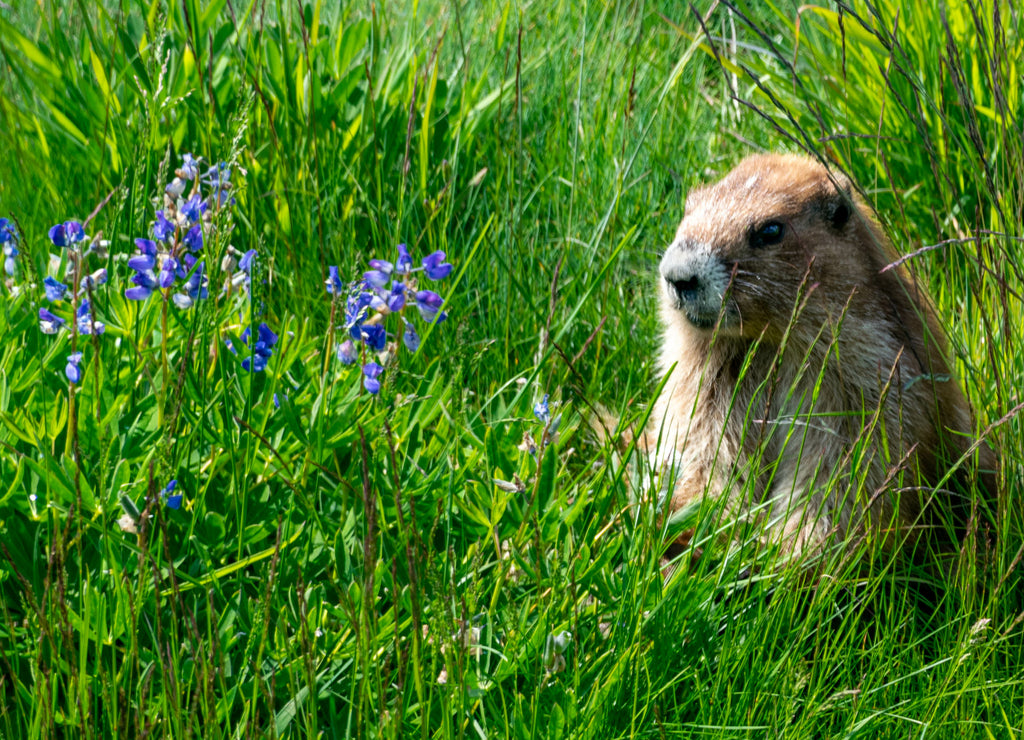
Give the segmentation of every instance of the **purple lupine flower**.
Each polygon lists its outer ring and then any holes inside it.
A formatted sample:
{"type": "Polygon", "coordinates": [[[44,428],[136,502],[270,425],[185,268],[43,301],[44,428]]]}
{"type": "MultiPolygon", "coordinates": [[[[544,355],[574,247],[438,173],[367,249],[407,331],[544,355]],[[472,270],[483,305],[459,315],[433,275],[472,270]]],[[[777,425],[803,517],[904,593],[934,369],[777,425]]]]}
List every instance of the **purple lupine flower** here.
{"type": "Polygon", "coordinates": [[[14,224],[6,218],[0,218],[0,244],[4,244],[10,241],[18,241],[18,236],[14,224]]]}
{"type": "Polygon", "coordinates": [[[157,278],[152,270],[143,270],[138,272],[129,279],[137,287],[125,289],[125,297],[130,300],[134,300],[143,301],[149,298],[155,290],[159,287],[157,278]]]}
{"type": "Polygon", "coordinates": [[[229,184],[230,176],[230,166],[225,162],[220,162],[219,164],[208,169],[202,178],[202,182],[214,188],[220,189],[229,184]]]}
{"type": "Polygon", "coordinates": [[[105,333],[105,324],[94,319],[91,312],[90,300],[82,300],[76,312],[76,322],[79,334],[89,335],[94,334],[99,335],[105,333]]]}
{"type": "Polygon", "coordinates": [[[150,239],[136,238],[135,243],[137,248],[141,254],[131,257],[128,261],[128,266],[135,271],[148,270],[154,269],[159,252],[156,243],[150,239]]]}
{"type": "Polygon", "coordinates": [[[229,196],[226,188],[230,186],[230,183],[226,183],[225,188],[215,190],[215,196],[211,196],[210,200],[212,203],[215,199],[218,208],[222,208],[225,204],[230,205],[235,205],[235,199],[229,196]]]}
{"type": "Polygon", "coordinates": [[[408,275],[412,270],[412,259],[405,244],[399,244],[397,248],[399,253],[399,256],[395,264],[395,271],[400,275],[408,275]]]}
{"type": "Polygon", "coordinates": [[[81,370],[79,366],[82,356],[82,352],[75,352],[68,356],[65,369],[65,373],[70,383],[75,384],[79,383],[81,379],[81,370]]]}
{"type": "Polygon", "coordinates": [[[182,204],[180,211],[188,220],[191,224],[199,221],[205,208],[205,203],[203,203],[201,196],[197,193],[182,204]]]}
{"type": "Polygon", "coordinates": [[[175,224],[166,218],[163,211],[161,210],[156,212],[156,219],[153,226],[153,233],[155,238],[160,241],[166,241],[172,237],[175,231],[175,224]]]}
{"type": "Polygon", "coordinates": [[[185,235],[183,239],[184,244],[192,251],[200,251],[203,246],[202,223],[196,223],[185,235]]]}
{"type": "Polygon", "coordinates": [[[20,254],[15,241],[10,241],[2,244],[2,250],[4,258],[4,269],[6,274],[13,277],[17,269],[15,258],[20,254]]]}
{"type": "Polygon", "coordinates": [[[182,286],[183,292],[172,294],[172,302],[180,309],[188,309],[198,300],[205,300],[208,296],[208,279],[205,275],[205,261],[196,263],[193,259],[192,264],[196,266],[182,286]]]}
{"type": "Polygon", "coordinates": [[[405,286],[403,282],[394,281],[391,291],[386,300],[386,305],[389,311],[394,313],[401,311],[404,306],[406,301],[405,296],[405,286]]]}
{"type": "Polygon", "coordinates": [[[165,192],[173,198],[177,199],[181,197],[185,191],[187,184],[183,178],[179,177],[175,177],[165,188],[165,192]]]}
{"type": "Polygon", "coordinates": [[[440,280],[446,278],[451,272],[453,267],[450,263],[444,262],[445,256],[445,252],[441,251],[436,251],[423,259],[422,264],[426,276],[432,280],[440,280]]]}
{"type": "Polygon", "coordinates": [[[415,297],[416,305],[423,320],[428,323],[441,323],[446,317],[446,313],[439,310],[445,301],[436,293],[428,290],[416,292],[415,297]]]}
{"type": "Polygon", "coordinates": [[[76,221],[68,221],[63,223],[54,225],[49,231],[49,237],[54,245],[60,247],[69,247],[82,241],[87,237],[81,223],[76,221]]]}
{"type": "Polygon", "coordinates": [[[179,261],[178,267],[176,271],[176,276],[183,280],[187,278],[198,261],[196,257],[186,252],[179,261]]]}
{"type": "Polygon", "coordinates": [[[40,308],[38,313],[40,326],[40,330],[45,334],[51,335],[56,333],[64,326],[65,321],[44,308],[40,308]]]}
{"type": "Polygon", "coordinates": [[[370,393],[374,395],[378,394],[380,390],[380,383],[378,379],[383,371],[383,367],[377,363],[372,361],[362,366],[362,372],[364,376],[363,386],[370,393]]]}
{"type": "Polygon", "coordinates": [[[358,340],[362,340],[362,333],[361,326],[373,298],[372,294],[359,290],[355,290],[350,295],[346,303],[345,320],[345,325],[346,329],[352,338],[358,340]]]}
{"type": "Polygon", "coordinates": [[[243,254],[238,263],[238,267],[247,274],[251,273],[253,261],[257,253],[255,249],[250,249],[243,254]]]}
{"type": "Polygon", "coordinates": [[[94,290],[99,286],[105,284],[108,279],[108,274],[106,268],[100,268],[92,273],[84,276],[80,282],[80,287],[82,291],[94,290]]]}
{"type": "Polygon", "coordinates": [[[359,355],[354,343],[351,339],[347,339],[338,345],[337,354],[338,359],[345,365],[352,365],[359,359],[359,355]]]}
{"type": "MultiPolygon", "coordinates": [[[[273,355],[272,348],[279,338],[265,323],[261,323],[257,328],[258,337],[252,349],[252,356],[242,361],[242,368],[248,372],[250,368],[255,372],[261,372],[266,368],[269,358],[273,355]]],[[[247,345],[251,334],[248,327],[241,337],[247,345]]]]}
{"type": "Polygon", "coordinates": [[[68,286],[58,281],[51,276],[47,276],[44,280],[44,290],[47,300],[54,302],[63,300],[67,292],[68,286]]]}
{"type": "Polygon", "coordinates": [[[194,157],[191,153],[185,153],[183,156],[183,163],[181,167],[178,171],[182,177],[188,180],[194,180],[198,175],[198,166],[199,160],[194,157]]]}
{"type": "Polygon", "coordinates": [[[127,289],[124,296],[130,300],[146,300],[152,295],[153,291],[159,287],[159,282],[154,272],[157,261],[158,253],[156,243],[148,239],[136,238],[135,243],[141,254],[132,257],[128,261],[128,267],[137,273],[129,279],[136,287],[127,289]]]}
{"type": "Polygon", "coordinates": [[[385,329],[381,324],[364,324],[362,328],[362,340],[369,348],[378,351],[382,351],[386,347],[387,335],[385,329]]]}
{"type": "Polygon", "coordinates": [[[327,292],[332,295],[339,295],[342,293],[344,286],[340,278],[337,266],[331,265],[328,269],[328,277],[325,282],[327,292]]]}
{"type": "Polygon", "coordinates": [[[175,510],[180,509],[183,497],[182,494],[178,494],[174,493],[178,482],[173,478],[161,492],[161,498],[163,498],[167,507],[175,510]]]}
{"type": "Polygon", "coordinates": [[[412,352],[416,352],[420,345],[421,341],[419,336],[411,322],[409,322],[403,315],[402,319],[404,324],[403,342],[408,349],[412,352]]]}
{"type": "Polygon", "coordinates": [[[175,280],[179,264],[175,258],[166,255],[163,261],[157,282],[160,288],[165,289],[171,287],[175,280]]]}
{"type": "Polygon", "coordinates": [[[387,283],[394,268],[392,264],[383,260],[378,260],[374,259],[369,262],[370,267],[373,269],[364,273],[364,278],[368,286],[372,288],[379,289],[383,288],[387,283]]]}
{"type": "Polygon", "coordinates": [[[549,406],[548,402],[549,394],[545,394],[541,400],[535,405],[533,410],[536,418],[543,424],[547,424],[551,419],[549,406]]]}
{"type": "Polygon", "coordinates": [[[19,240],[17,231],[13,223],[5,218],[0,218],[0,245],[2,245],[2,251],[4,258],[4,269],[6,274],[13,277],[17,269],[16,262],[16,258],[20,253],[17,246],[19,240]]]}

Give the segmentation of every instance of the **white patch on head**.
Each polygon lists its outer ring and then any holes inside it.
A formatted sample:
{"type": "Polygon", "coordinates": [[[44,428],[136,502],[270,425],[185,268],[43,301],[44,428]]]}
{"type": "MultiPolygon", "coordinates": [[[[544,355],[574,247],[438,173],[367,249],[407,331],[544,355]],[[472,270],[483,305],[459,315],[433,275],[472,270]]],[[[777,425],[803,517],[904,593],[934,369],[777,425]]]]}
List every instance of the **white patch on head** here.
{"type": "Polygon", "coordinates": [[[760,179],[758,174],[754,174],[749,177],[744,184],[744,188],[748,190],[753,189],[760,179]]]}

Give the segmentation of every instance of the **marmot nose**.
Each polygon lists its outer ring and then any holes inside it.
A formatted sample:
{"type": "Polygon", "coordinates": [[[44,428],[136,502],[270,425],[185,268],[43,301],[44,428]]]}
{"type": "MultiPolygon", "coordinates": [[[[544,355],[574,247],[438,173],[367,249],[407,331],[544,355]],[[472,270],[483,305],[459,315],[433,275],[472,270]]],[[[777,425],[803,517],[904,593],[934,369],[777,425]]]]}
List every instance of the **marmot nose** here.
{"type": "Polygon", "coordinates": [[[667,279],[669,284],[677,296],[681,303],[692,303],[698,300],[700,288],[700,279],[695,275],[688,277],[671,279],[667,279]]]}

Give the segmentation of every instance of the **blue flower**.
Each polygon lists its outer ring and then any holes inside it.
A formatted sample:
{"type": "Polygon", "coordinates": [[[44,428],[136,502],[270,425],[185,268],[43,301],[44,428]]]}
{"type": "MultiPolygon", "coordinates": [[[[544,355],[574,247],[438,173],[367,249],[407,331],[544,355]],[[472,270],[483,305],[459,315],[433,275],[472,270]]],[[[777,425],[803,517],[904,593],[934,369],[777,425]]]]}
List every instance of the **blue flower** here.
{"type": "Polygon", "coordinates": [[[212,188],[214,192],[210,195],[210,202],[215,203],[218,208],[224,205],[234,203],[234,199],[229,197],[227,191],[231,188],[230,177],[230,166],[225,162],[221,162],[217,166],[210,168],[202,178],[202,182],[206,184],[212,188]]]}
{"type": "Polygon", "coordinates": [[[54,245],[60,247],[68,247],[83,241],[86,237],[82,224],[76,221],[68,221],[63,223],[54,225],[49,231],[49,237],[54,245]]]}
{"type": "MultiPolygon", "coordinates": [[[[188,309],[198,300],[205,300],[208,296],[208,279],[205,275],[205,262],[201,261],[197,263],[194,258],[190,260],[188,254],[184,262],[188,265],[194,265],[195,269],[188,276],[182,287],[183,292],[172,294],[172,302],[180,309],[188,309]]],[[[179,269],[178,275],[183,271],[179,269]]]]}
{"type": "Polygon", "coordinates": [[[174,493],[178,482],[173,478],[161,492],[161,498],[165,498],[165,504],[168,508],[176,510],[180,509],[184,495],[174,493]]]}
{"type": "Polygon", "coordinates": [[[176,276],[181,279],[187,278],[191,272],[193,268],[199,261],[196,257],[186,252],[179,261],[176,271],[176,276]]]}
{"type": "Polygon", "coordinates": [[[12,241],[3,244],[2,249],[4,257],[4,269],[6,274],[13,277],[17,269],[15,258],[19,255],[19,251],[15,245],[16,243],[12,241]]]}
{"type": "Polygon", "coordinates": [[[4,258],[4,269],[6,274],[13,277],[17,269],[15,259],[20,253],[17,247],[19,239],[17,231],[13,223],[5,218],[0,218],[0,245],[2,245],[2,251],[4,258]]]}
{"type": "Polygon", "coordinates": [[[203,202],[201,196],[197,193],[182,204],[180,211],[192,224],[199,221],[206,206],[203,202]]]}
{"type": "Polygon", "coordinates": [[[219,164],[209,169],[202,178],[202,182],[214,188],[220,189],[228,186],[230,177],[230,166],[225,162],[220,162],[219,164]]]}
{"type": "Polygon", "coordinates": [[[376,351],[382,351],[386,345],[387,335],[384,327],[380,324],[365,324],[362,328],[362,339],[367,346],[376,351]]]}
{"type": "Polygon", "coordinates": [[[399,253],[399,256],[395,264],[395,271],[400,275],[408,275],[412,270],[412,259],[405,244],[399,244],[397,248],[399,253]]]}
{"type": "Polygon", "coordinates": [[[75,352],[68,356],[65,369],[65,373],[70,383],[75,384],[79,383],[81,379],[81,370],[79,366],[82,356],[82,352],[75,352]]]}
{"type": "Polygon", "coordinates": [[[230,205],[234,205],[236,199],[228,196],[226,188],[230,186],[230,183],[226,183],[225,189],[219,189],[215,191],[215,195],[210,198],[211,202],[215,200],[218,208],[222,208],[225,204],[230,205]]]}
{"type": "Polygon", "coordinates": [[[153,233],[155,238],[160,241],[167,241],[175,232],[175,225],[165,217],[163,210],[156,212],[156,219],[153,226],[153,233]]]}
{"type": "Polygon", "coordinates": [[[63,319],[53,314],[45,308],[40,308],[38,313],[40,325],[40,330],[45,334],[51,335],[55,334],[64,326],[65,322],[63,319]]]}
{"type": "Polygon", "coordinates": [[[393,264],[385,260],[371,259],[368,263],[372,270],[364,273],[365,281],[369,287],[376,289],[382,289],[387,283],[395,269],[393,264]]]}
{"type": "Polygon", "coordinates": [[[436,293],[428,290],[416,292],[415,297],[416,305],[423,320],[428,323],[441,322],[447,317],[446,313],[439,310],[445,301],[436,293]]]}
{"type": "MultiPolygon", "coordinates": [[[[362,342],[372,352],[384,351],[391,336],[386,331],[387,316],[398,313],[402,322],[402,341],[411,352],[417,352],[422,340],[415,328],[404,314],[409,303],[414,301],[421,318],[427,323],[441,323],[448,315],[441,309],[445,302],[441,296],[430,290],[416,291],[414,273],[424,271],[427,278],[438,280],[448,276],[453,266],[445,261],[445,252],[437,251],[422,259],[422,266],[414,267],[412,258],[406,245],[401,243],[397,247],[398,256],[394,263],[377,259],[369,260],[370,270],[365,272],[361,283],[350,286],[346,304],[344,325],[349,339],[337,348],[339,360],[345,364],[355,364],[359,355],[357,343],[362,342]]],[[[373,363],[364,367],[365,384],[370,393],[378,393],[379,387],[377,365],[373,363]]],[[[333,294],[341,293],[342,285],[336,266],[330,266],[327,292],[333,294]]]]}
{"type": "Polygon", "coordinates": [[[94,334],[99,335],[104,333],[105,329],[105,324],[94,319],[91,312],[90,302],[87,300],[82,300],[76,312],[76,322],[79,334],[89,335],[94,334]]]}
{"type": "Polygon", "coordinates": [[[436,251],[423,259],[422,263],[426,276],[432,280],[441,280],[448,276],[452,271],[453,267],[450,263],[444,262],[445,256],[445,252],[441,251],[436,251]]]}
{"type": "Polygon", "coordinates": [[[183,156],[183,162],[182,167],[178,170],[178,174],[185,179],[190,180],[194,180],[198,175],[198,166],[199,160],[193,157],[192,153],[185,153],[183,156]]]}
{"type": "Polygon", "coordinates": [[[147,300],[160,285],[154,270],[157,263],[158,252],[156,244],[151,240],[139,238],[134,241],[141,254],[134,256],[128,260],[128,267],[137,273],[129,279],[136,287],[127,289],[124,296],[130,300],[147,300]]]}
{"type": "Polygon", "coordinates": [[[83,291],[94,290],[99,286],[105,284],[108,279],[108,274],[106,268],[100,268],[92,273],[84,276],[80,282],[80,287],[83,291]]]}
{"type": "Polygon", "coordinates": [[[165,187],[165,192],[173,198],[180,198],[183,194],[187,186],[186,181],[180,177],[176,177],[165,187]]]}
{"type": "Polygon", "coordinates": [[[383,371],[383,367],[377,363],[372,361],[362,366],[362,372],[364,376],[363,386],[370,393],[374,395],[378,394],[381,386],[378,378],[383,371]]]}
{"type": "Polygon", "coordinates": [[[406,286],[401,282],[395,281],[392,286],[391,292],[386,299],[386,306],[391,313],[400,312],[406,303],[405,292],[406,286]]]}
{"type": "Polygon", "coordinates": [[[249,274],[251,273],[253,261],[257,253],[255,249],[250,249],[242,255],[238,263],[238,268],[249,274]]]}
{"type": "Polygon", "coordinates": [[[345,328],[352,338],[358,340],[362,340],[362,333],[361,326],[373,298],[372,294],[357,289],[350,294],[346,303],[345,318],[345,328]]]}
{"type": "Polygon", "coordinates": [[[148,239],[138,238],[134,241],[141,254],[131,257],[128,261],[128,266],[135,271],[147,270],[151,270],[155,267],[158,254],[158,249],[156,243],[148,239]]]}
{"type": "Polygon", "coordinates": [[[158,279],[158,284],[160,288],[165,289],[173,285],[179,265],[178,260],[172,257],[166,256],[162,264],[158,279]]]}
{"type": "Polygon", "coordinates": [[[551,419],[549,406],[548,402],[549,394],[545,394],[541,400],[534,407],[533,411],[536,418],[543,424],[547,424],[551,419]]]}
{"type": "Polygon", "coordinates": [[[134,300],[143,301],[149,298],[158,287],[157,277],[152,270],[144,270],[138,272],[130,278],[131,282],[137,287],[125,289],[125,297],[130,300],[134,300]]]}
{"type": "Polygon", "coordinates": [[[0,218],[0,244],[5,244],[11,241],[18,241],[18,235],[14,225],[12,222],[5,218],[0,218]]]}
{"type": "Polygon", "coordinates": [[[47,276],[44,280],[44,289],[47,300],[54,302],[63,300],[67,292],[68,286],[58,281],[51,276],[47,276]]]}
{"type": "Polygon", "coordinates": [[[347,339],[338,345],[337,354],[338,359],[345,365],[353,365],[359,358],[358,352],[355,345],[351,339],[347,339]]]}
{"type": "MultiPolygon", "coordinates": [[[[242,361],[242,368],[247,371],[251,369],[256,372],[262,372],[266,367],[269,359],[272,355],[272,348],[279,338],[265,323],[261,323],[257,329],[258,337],[252,349],[252,356],[242,361]]],[[[252,335],[248,327],[241,337],[243,342],[247,344],[252,335]]]]}
{"type": "Polygon", "coordinates": [[[202,223],[196,223],[185,235],[183,239],[184,244],[192,251],[200,251],[203,246],[202,223]]]}
{"type": "Polygon", "coordinates": [[[402,319],[403,320],[405,329],[403,335],[403,342],[408,349],[412,352],[416,352],[420,345],[420,338],[412,324],[403,316],[402,319]]]}
{"type": "Polygon", "coordinates": [[[325,283],[328,294],[335,295],[340,295],[343,291],[344,285],[339,276],[338,267],[333,265],[328,268],[329,275],[325,283]]]}

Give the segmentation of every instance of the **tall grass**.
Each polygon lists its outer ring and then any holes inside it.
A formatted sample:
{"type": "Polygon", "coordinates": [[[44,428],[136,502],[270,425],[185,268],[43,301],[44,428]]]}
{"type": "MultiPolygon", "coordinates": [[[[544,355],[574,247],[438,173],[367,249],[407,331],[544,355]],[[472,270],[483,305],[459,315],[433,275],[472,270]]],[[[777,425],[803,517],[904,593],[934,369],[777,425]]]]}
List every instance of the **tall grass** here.
{"type": "Polygon", "coordinates": [[[306,4],[185,1],[100,7],[58,2],[0,10],[0,212],[22,231],[20,278],[0,290],[0,732],[5,736],[409,737],[830,736],[1012,737],[1024,731],[1019,533],[1022,433],[1018,415],[1022,194],[1020,66],[1024,55],[1020,13],[1008,3],[974,1],[940,9],[923,2],[813,6],[710,3],[694,9],[626,3],[306,4]],[[681,214],[686,191],[759,149],[803,149],[830,158],[852,174],[915,269],[929,280],[982,428],[1002,451],[998,535],[980,567],[916,582],[894,561],[829,560],[813,584],[802,568],[777,568],[753,531],[727,541],[707,530],[708,512],[683,512],[680,527],[698,524],[703,555],[663,577],[661,558],[671,534],[628,480],[644,474],[593,439],[584,420],[598,403],[639,420],[657,388],[654,267],[681,214]],[[225,242],[260,255],[250,303],[214,296],[206,308],[167,317],[123,300],[133,239],[149,234],[153,205],[185,151],[234,166],[234,231],[210,249],[212,295],[225,242]],[[343,311],[322,290],[329,264],[355,279],[371,257],[391,260],[400,241],[421,255],[441,248],[456,267],[444,290],[449,318],[387,374],[379,399],[333,357],[343,311]],[[72,339],[38,332],[42,277],[51,273],[49,227],[92,213],[89,231],[109,238],[111,285],[93,301],[109,328],[88,350],[83,381],[70,392],[63,370],[72,339]],[[222,342],[265,319],[282,338],[264,374],[246,375],[222,342]],[[545,392],[560,420],[556,439],[532,411],[545,392]],[[186,499],[180,511],[164,507],[159,491],[174,477],[186,499]],[[135,508],[135,533],[117,522],[135,508]]]}

